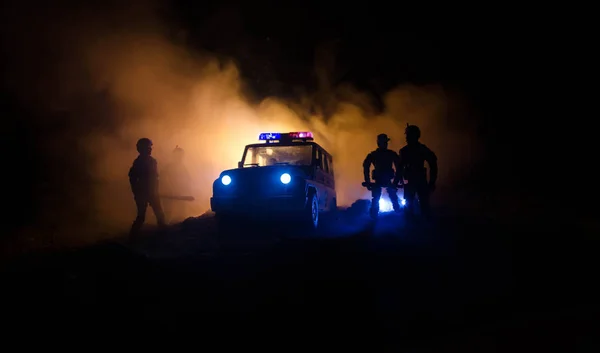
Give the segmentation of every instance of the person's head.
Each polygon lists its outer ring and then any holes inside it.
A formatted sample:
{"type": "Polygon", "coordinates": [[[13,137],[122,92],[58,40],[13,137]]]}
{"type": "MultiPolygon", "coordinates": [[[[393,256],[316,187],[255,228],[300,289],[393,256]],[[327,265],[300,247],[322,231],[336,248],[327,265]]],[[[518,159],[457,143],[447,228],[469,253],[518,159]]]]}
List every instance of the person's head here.
{"type": "Polygon", "coordinates": [[[142,138],[137,141],[136,148],[140,155],[151,155],[152,151],[153,144],[151,140],[148,138],[142,138]]]}
{"type": "Polygon", "coordinates": [[[390,140],[386,134],[379,134],[377,137],[377,144],[379,148],[386,149],[388,148],[388,143],[390,140]]]}
{"type": "Polygon", "coordinates": [[[184,150],[178,146],[177,145],[173,152],[173,158],[175,162],[179,162],[178,163],[183,161],[184,154],[184,150]]]}
{"type": "Polygon", "coordinates": [[[411,125],[407,124],[407,126],[405,130],[406,140],[407,144],[413,144],[418,142],[420,138],[421,134],[419,127],[415,125],[411,125]]]}

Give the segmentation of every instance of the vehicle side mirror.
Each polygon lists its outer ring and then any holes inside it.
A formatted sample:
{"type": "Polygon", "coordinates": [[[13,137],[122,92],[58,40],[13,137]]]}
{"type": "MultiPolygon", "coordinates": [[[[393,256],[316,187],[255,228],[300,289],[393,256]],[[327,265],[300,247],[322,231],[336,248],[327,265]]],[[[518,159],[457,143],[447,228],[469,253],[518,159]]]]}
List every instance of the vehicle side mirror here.
{"type": "Polygon", "coordinates": [[[240,160],[238,163],[238,168],[243,168],[243,164],[240,160]]]}

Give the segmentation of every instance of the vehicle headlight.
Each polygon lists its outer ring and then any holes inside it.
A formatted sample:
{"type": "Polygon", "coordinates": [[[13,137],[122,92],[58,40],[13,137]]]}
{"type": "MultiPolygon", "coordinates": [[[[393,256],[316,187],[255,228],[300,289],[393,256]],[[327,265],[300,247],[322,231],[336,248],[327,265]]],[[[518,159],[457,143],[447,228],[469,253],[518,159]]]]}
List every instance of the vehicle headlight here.
{"type": "Polygon", "coordinates": [[[231,182],[232,181],[230,176],[226,175],[225,175],[221,177],[221,180],[222,184],[226,186],[230,184],[231,182]]]}
{"type": "Polygon", "coordinates": [[[290,183],[291,179],[291,176],[287,173],[283,173],[280,178],[280,180],[283,184],[287,184],[290,183]]]}

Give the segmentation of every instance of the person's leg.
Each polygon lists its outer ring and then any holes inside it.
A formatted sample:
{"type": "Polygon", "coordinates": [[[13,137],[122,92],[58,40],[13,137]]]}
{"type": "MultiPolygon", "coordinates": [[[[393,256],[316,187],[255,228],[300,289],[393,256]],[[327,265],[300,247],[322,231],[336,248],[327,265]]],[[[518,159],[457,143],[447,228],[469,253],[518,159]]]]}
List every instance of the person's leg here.
{"type": "Polygon", "coordinates": [[[153,196],[149,201],[149,203],[152,208],[156,218],[158,226],[160,227],[164,227],[166,225],[164,211],[163,211],[160,198],[157,196],[153,196]]]}
{"type": "Polygon", "coordinates": [[[377,217],[377,216],[379,212],[379,201],[381,197],[382,192],[382,188],[378,186],[374,186],[371,190],[372,194],[372,200],[370,209],[370,213],[371,217],[377,217]]]}
{"type": "Polygon", "coordinates": [[[147,198],[144,197],[140,198],[135,198],[136,205],[137,209],[137,214],[136,218],[133,223],[130,232],[130,236],[134,236],[138,234],[145,221],[145,217],[147,209],[148,203],[147,198]]]}
{"type": "Polygon", "coordinates": [[[163,211],[165,215],[165,222],[170,224],[173,222],[175,211],[175,205],[173,201],[174,200],[165,200],[163,202],[162,201],[163,211]]]}
{"type": "Polygon", "coordinates": [[[405,215],[408,217],[413,217],[414,215],[414,206],[416,191],[414,187],[407,183],[404,187],[405,210],[405,215]]]}
{"type": "Polygon", "coordinates": [[[386,189],[389,196],[391,202],[393,206],[394,211],[398,213],[399,211],[400,213],[400,206],[398,197],[397,193],[397,189],[392,187],[389,187],[386,189]]]}

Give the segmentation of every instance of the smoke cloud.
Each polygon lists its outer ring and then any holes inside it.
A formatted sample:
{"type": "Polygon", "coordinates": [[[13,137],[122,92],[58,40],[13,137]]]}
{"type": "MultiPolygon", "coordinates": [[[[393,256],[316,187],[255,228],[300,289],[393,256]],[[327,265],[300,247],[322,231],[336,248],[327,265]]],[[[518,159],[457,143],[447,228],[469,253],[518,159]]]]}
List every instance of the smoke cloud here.
{"type": "MultiPolygon", "coordinates": [[[[53,225],[57,231],[76,223],[106,231],[127,229],[134,217],[135,209],[127,179],[127,171],[136,157],[135,142],[141,137],[150,137],[154,143],[154,155],[162,167],[167,164],[176,145],[185,149],[185,161],[194,180],[193,194],[197,201],[188,205],[188,216],[196,216],[208,210],[212,183],[222,170],[235,167],[240,159],[245,145],[256,142],[259,132],[313,130],[317,139],[334,157],[339,205],[349,205],[357,199],[369,197],[362,186],[362,161],[368,152],[376,148],[376,134],[386,133],[391,137],[390,148],[398,151],[404,144],[404,127],[408,123],[420,125],[423,141],[437,153],[440,161],[440,186],[451,185],[476,157],[477,145],[473,132],[463,126],[454,126],[448,117],[461,102],[450,92],[438,85],[421,86],[403,85],[388,92],[383,99],[385,108],[381,113],[375,109],[368,95],[349,86],[333,85],[336,66],[334,53],[321,53],[315,60],[315,71],[320,90],[290,100],[273,97],[255,100],[233,58],[224,59],[192,49],[179,39],[173,39],[169,26],[156,14],[158,7],[145,1],[126,8],[113,4],[93,8],[86,4],[64,13],[60,8],[46,9],[27,16],[22,8],[14,7],[6,14],[14,19],[5,21],[6,32],[5,43],[10,50],[9,89],[39,117],[35,125],[46,132],[35,135],[49,164],[46,196],[40,223],[53,225]]],[[[147,218],[151,224],[154,219],[149,209],[147,218]]]]}

